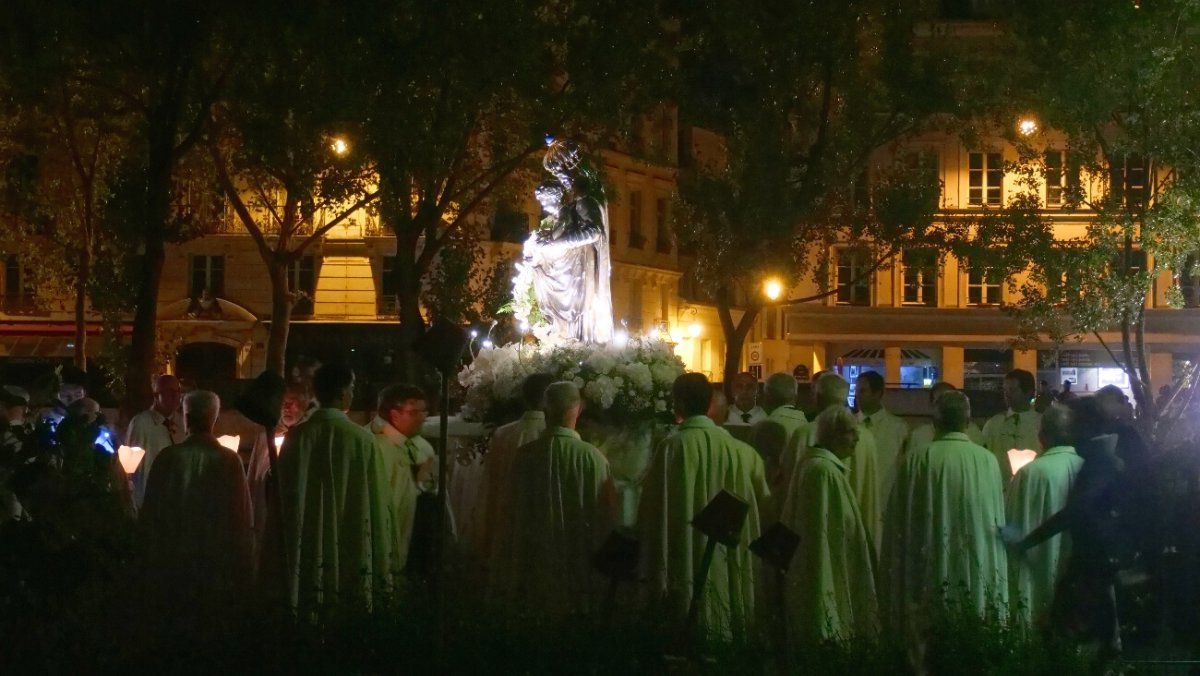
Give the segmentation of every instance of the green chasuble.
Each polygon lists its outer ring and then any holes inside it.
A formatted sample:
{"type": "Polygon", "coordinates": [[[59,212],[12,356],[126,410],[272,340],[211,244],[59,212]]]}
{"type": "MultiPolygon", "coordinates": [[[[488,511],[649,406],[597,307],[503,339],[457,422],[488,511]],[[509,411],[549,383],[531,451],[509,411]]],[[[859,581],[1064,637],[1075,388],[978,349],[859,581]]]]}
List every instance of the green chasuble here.
{"type": "MultiPolygon", "coordinates": [[[[1071,446],[1056,446],[1047,450],[1017,473],[1009,487],[1006,499],[1006,512],[1008,524],[1016,528],[1020,536],[1024,537],[1066,506],[1068,494],[1084,461],[1071,446]]],[[[1066,534],[1058,534],[1019,557],[1009,557],[1010,596],[1014,615],[1026,624],[1036,621],[1048,609],[1053,598],[1055,584],[1067,553],[1066,534]]]]}
{"type": "Polygon", "coordinates": [[[780,470],[782,456],[792,438],[807,425],[807,420],[803,412],[790,405],[782,405],[769,412],[766,419],[755,423],[752,427],[749,439],[750,443],[764,459],[769,484],[777,494],[775,499],[781,501],[791,474],[784,476],[780,470]]]}
{"type": "Polygon", "coordinates": [[[342,411],[322,407],[288,433],[277,463],[284,515],[269,513],[262,570],[271,571],[264,584],[273,585],[282,579],[283,589],[293,606],[306,613],[328,603],[351,602],[371,604],[373,597],[390,591],[399,566],[391,492],[383,459],[370,432],[351,421],[342,411]],[[281,527],[290,569],[280,575],[279,537],[273,530],[281,527]]]}
{"type": "Polygon", "coordinates": [[[847,477],[849,469],[839,458],[825,448],[813,447],[799,464],[793,487],[798,498],[790,504],[798,508],[784,515],[783,522],[800,536],[801,543],[787,574],[788,629],[793,640],[812,642],[830,638],[845,638],[874,635],[877,631],[878,609],[876,594],[874,548],[847,477]]]}
{"type": "Polygon", "coordinates": [[[588,613],[598,609],[606,580],[591,566],[591,559],[617,523],[616,494],[608,462],[598,449],[582,440],[574,430],[560,427],[547,428],[542,437],[515,450],[511,470],[511,489],[509,521],[504,538],[498,542],[492,581],[496,597],[539,615],[553,617],[588,613]]]}
{"type": "Polygon", "coordinates": [[[882,613],[889,629],[907,637],[909,628],[923,626],[931,606],[946,600],[975,609],[982,615],[995,605],[1001,613],[1008,602],[1007,553],[997,531],[1005,520],[999,468],[993,456],[962,433],[946,433],[924,450],[906,456],[900,467],[888,505],[881,556],[882,613]]]}
{"type": "MultiPolygon", "coordinates": [[[[870,430],[860,425],[858,442],[851,458],[845,463],[849,469],[848,479],[859,505],[864,524],[873,537],[881,529],[882,507],[878,492],[878,451],[874,437],[870,430]]],[[[790,478],[789,485],[795,482],[799,459],[804,458],[816,442],[816,421],[809,423],[793,435],[785,455],[783,471],[790,478]]],[[[794,499],[796,491],[789,489],[787,499],[789,503],[794,499]]],[[[784,514],[794,508],[784,505],[784,514]]]]}
{"type": "Polygon", "coordinates": [[[652,604],[660,606],[674,622],[682,622],[688,611],[694,574],[698,571],[707,541],[689,522],[723,489],[749,504],[749,511],[737,549],[717,545],[705,588],[700,619],[701,627],[711,633],[728,636],[735,632],[745,635],[755,616],[755,560],[746,546],[760,535],[760,504],[769,497],[762,460],[751,447],[735,439],[704,415],[686,419],[677,431],[659,445],[647,471],[638,516],[642,564],[652,604]]]}
{"type": "Polygon", "coordinates": [[[1039,437],[1041,415],[1032,409],[1018,413],[1010,409],[1005,412],[996,414],[985,423],[982,433],[984,441],[982,445],[991,451],[1001,471],[1001,476],[1004,486],[1008,485],[1013,475],[1013,470],[1008,454],[1008,450],[1032,450],[1040,453],[1042,449],[1039,437]]]}

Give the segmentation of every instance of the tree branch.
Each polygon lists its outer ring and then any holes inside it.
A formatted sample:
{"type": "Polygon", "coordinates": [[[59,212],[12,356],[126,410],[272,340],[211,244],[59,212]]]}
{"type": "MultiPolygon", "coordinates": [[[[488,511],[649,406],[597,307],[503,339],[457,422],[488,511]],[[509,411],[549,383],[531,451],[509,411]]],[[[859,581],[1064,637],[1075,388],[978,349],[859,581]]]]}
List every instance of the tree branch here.
{"type": "Polygon", "coordinates": [[[327,234],[330,230],[338,225],[356,211],[367,206],[373,201],[379,197],[380,191],[377,190],[364,196],[357,202],[320,228],[315,230],[311,235],[305,239],[292,251],[297,254],[303,251],[309,246],[327,234]]]}
{"type": "Polygon", "coordinates": [[[256,245],[264,261],[269,261],[274,252],[267,243],[262,230],[250,213],[230,177],[224,160],[215,142],[209,142],[208,146],[216,171],[218,182],[229,201],[256,245]]]}

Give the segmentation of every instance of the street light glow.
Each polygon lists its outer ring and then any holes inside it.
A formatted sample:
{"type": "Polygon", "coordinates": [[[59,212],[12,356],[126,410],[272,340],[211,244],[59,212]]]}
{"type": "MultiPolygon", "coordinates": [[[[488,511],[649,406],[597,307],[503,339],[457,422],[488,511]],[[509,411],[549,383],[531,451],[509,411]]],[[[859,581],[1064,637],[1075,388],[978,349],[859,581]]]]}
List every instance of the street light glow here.
{"type": "Polygon", "coordinates": [[[1027,116],[1021,119],[1018,124],[1018,131],[1023,136],[1030,136],[1038,131],[1038,124],[1036,119],[1027,116]]]}
{"type": "Polygon", "coordinates": [[[343,137],[334,137],[331,142],[330,145],[331,150],[338,156],[345,156],[349,151],[349,144],[343,137]]]}
{"type": "Polygon", "coordinates": [[[781,297],[783,289],[782,284],[777,278],[770,278],[764,284],[764,295],[771,301],[776,301],[781,297]]]}

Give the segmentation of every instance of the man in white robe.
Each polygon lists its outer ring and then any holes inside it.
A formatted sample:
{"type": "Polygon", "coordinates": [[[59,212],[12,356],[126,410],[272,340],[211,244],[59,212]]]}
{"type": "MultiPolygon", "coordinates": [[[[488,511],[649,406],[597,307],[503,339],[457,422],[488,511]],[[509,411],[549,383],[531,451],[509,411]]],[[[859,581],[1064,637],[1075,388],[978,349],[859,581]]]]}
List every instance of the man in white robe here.
{"type": "Polygon", "coordinates": [[[540,437],[547,427],[544,409],[544,397],[546,389],[554,379],[548,374],[532,374],[523,381],[521,391],[525,411],[519,419],[496,428],[488,442],[488,450],[483,462],[483,497],[477,501],[482,511],[476,514],[474,522],[481,526],[474,539],[475,546],[479,549],[476,553],[483,561],[490,562],[495,553],[495,545],[505,537],[511,516],[512,484],[512,468],[518,449],[540,437]]]}
{"type": "Polygon", "coordinates": [[[180,443],[163,449],[148,478],[141,517],[146,533],[148,565],[145,574],[152,597],[172,613],[218,614],[245,598],[253,573],[250,501],[239,455],[221,446],[212,432],[221,406],[216,394],[206,391],[193,391],[184,402],[188,437],[180,443]]]}
{"type": "Polygon", "coordinates": [[[906,456],[899,469],[888,507],[881,557],[882,612],[888,629],[910,639],[913,631],[921,632],[939,605],[948,604],[1003,619],[1008,600],[1007,555],[998,531],[1005,519],[998,464],[987,450],[971,442],[964,432],[970,416],[970,404],[964,393],[945,392],[936,400],[935,417],[939,437],[926,450],[906,456]]]}
{"type": "MultiPolygon", "coordinates": [[[[1022,538],[1065,507],[1072,486],[1084,462],[1073,447],[1073,418],[1068,408],[1052,404],[1041,416],[1041,443],[1047,450],[1017,472],[1006,495],[1006,513],[1010,538],[1022,538]]],[[[1022,554],[1010,552],[1009,564],[1010,596],[1013,616],[1028,627],[1041,619],[1053,601],[1056,583],[1066,561],[1068,543],[1066,534],[1058,534],[1022,554]]]]}
{"type": "Polygon", "coordinates": [[[330,604],[355,603],[370,606],[376,597],[390,592],[400,568],[390,488],[385,463],[371,433],[349,419],[346,414],[354,395],[354,373],[340,364],[323,364],[314,376],[313,386],[320,408],[288,433],[277,464],[283,515],[269,509],[263,557],[260,563],[264,584],[275,586],[302,616],[317,613],[330,604]],[[285,552],[277,551],[280,538],[284,542],[285,552]],[[274,534],[277,527],[283,530],[282,538],[274,534]]]}
{"type": "Polygon", "coordinates": [[[734,400],[733,405],[729,407],[728,416],[725,421],[725,425],[752,425],[766,418],[766,411],[757,403],[759,383],[754,375],[748,372],[737,373],[733,380],[731,389],[734,400]]]}
{"type": "Polygon", "coordinates": [[[825,409],[814,422],[817,429],[816,443],[800,461],[782,522],[800,537],[801,544],[787,573],[787,624],[792,641],[812,643],[827,639],[847,639],[875,635],[878,629],[878,605],[876,592],[874,547],[847,476],[849,469],[845,462],[855,451],[861,426],[847,407],[837,406],[825,409]]]}
{"type": "Polygon", "coordinates": [[[555,382],[545,389],[545,421],[548,426],[540,438],[522,446],[516,451],[509,475],[512,485],[509,522],[504,539],[497,545],[497,564],[493,581],[497,597],[518,605],[538,616],[556,618],[574,614],[585,614],[597,610],[604,580],[591,566],[591,560],[617,522],[615,489],[606,459],[595,446],[582,441],[574,428],[583,404],[578,388],[571,382],[555,382]]]}
{"type": "Polygon", "coordinates": [[[401,570],[407,564],[420,489],[417,484],[418,474],[424,469],[428,472],[431,461],[422,450],[417,441],[428,412],[428,402],[425,393],[418,387],[405,384],[396,384],[384,388],[378,393],[376,415],[366,426],[374,437],[376,446],[383,459],[390,496],[396,547],[396,560],[401,570]]]}
{"type": "Polygon", "coordinates": [[[889,497],[897,469],[897,465],[910,431],[908,423],[892,413],[884,406],[885,384],[883,377],[875,371],[865,371],[856,378],[856,404],[858,411],[857,416],[864,428],[871,433],[876,443],[877,453],[878,505],[884,505],[889,497]]]}
{"type": "Polygon", "coordinates": [[[736,440],[705,415],[710,402],[711,386],[703,374],[687,373],[676,379],[673,387],[674,409],[682,423],[677,431],[659,445],[646,476],[638,516],[641,545],[641,561],[651,603],[674,622],[682,623],[688,611],[694,577],[698,573],[707,538],[689,524],[722,489],[750,505],[748,515],[741,533],[741,543],[736,549],[717,545],[702,597],[699,625],[702,631],[727,636],[736,633],[744,636],[755,617],[755,562],[746,546],[760,535],[759,508],[769,496],[762,460],[750,446],[736,440]]]}
{"type": "Polygon", "coordinates": [[[134,416],[130,421],[123,445],[141,448],[146,452],[133,478],[133,494],[135,506],[140,509],[144,499],[146,482],[158,454],[165,448],[183,440],[184,436],[183,420],[179,412],[182,391],[179,380],[173,375],[159,375],[153,382],[154,397],[152,407],[134,416]]]}
{"type": "MultiPolygon", "coordinates": [[[[874,538],[880,529],[882,508],[878,496],[878,453],[873,435],[866,429],[860,430],[855,452],[846,462],[849,469],[848,478],[858,501],[864,523],[874,538]]],[[[836,373],[825,372],[816,381],[816,394],[818,413],[834,406],[845,406],[849,392],[849,383],[836,373]]],[[[795,480],[795,469],[799,460],[816,441],[816,426],[809,423],[792,435],[784,454],[781,470],[789,483],[795,480]]]]}
{"type": "Polygon", "coordinates": [[[1008,410],[997,414],[988,420],[983,427],[984,446],[993,454],[1001,471],[1001,480],[1006,488],[1013,475],[1013,471],[1008,452],[1012,450],[1030,450],[1040,453],[1042,449],[1038,436],[1040,428],[1040,414],[1033,410],[1033,399],[1036,393],[1036,383],[1032,374],[1025,370],[1015,369],[1004,376],[1003,392],[1008,410]]]}
{"type": "MultiPolygon", "coordinates": [[[[934,426],[931,422],[923,423],[912,430],[906,441],[902,455],[906,455],[926,450],[934,440],[936,435],[934,426]]],[[[929,401],[932,412],[937,398],[944,392],[957,390],[956,386],[944,381],[940,381],[932,386],[929,391],[929,401]]],[[[984,445],[982,431],[973,421],[968,423],[965,433],[972,442],[979,445],[984,445]]]]}

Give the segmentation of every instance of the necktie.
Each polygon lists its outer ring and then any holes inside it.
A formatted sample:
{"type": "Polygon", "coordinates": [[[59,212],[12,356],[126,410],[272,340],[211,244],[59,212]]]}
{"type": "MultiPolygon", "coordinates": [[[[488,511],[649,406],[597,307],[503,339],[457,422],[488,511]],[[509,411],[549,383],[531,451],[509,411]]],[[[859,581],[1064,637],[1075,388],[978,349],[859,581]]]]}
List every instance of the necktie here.
{"type": "Polygon", "coordinates": [[[741,414],[741,415],[743,422],[747,424],[750,422],[751,417],[751,413],[747,412],[745,412],[741,414]]]}
{"type": "Polygon", "coordinates": [[[168,416],[164,418],[163,424],[167,431],[170,440],[172,445],[175,443],[174,438],[174,422],[172,418],[168,416]]]}

